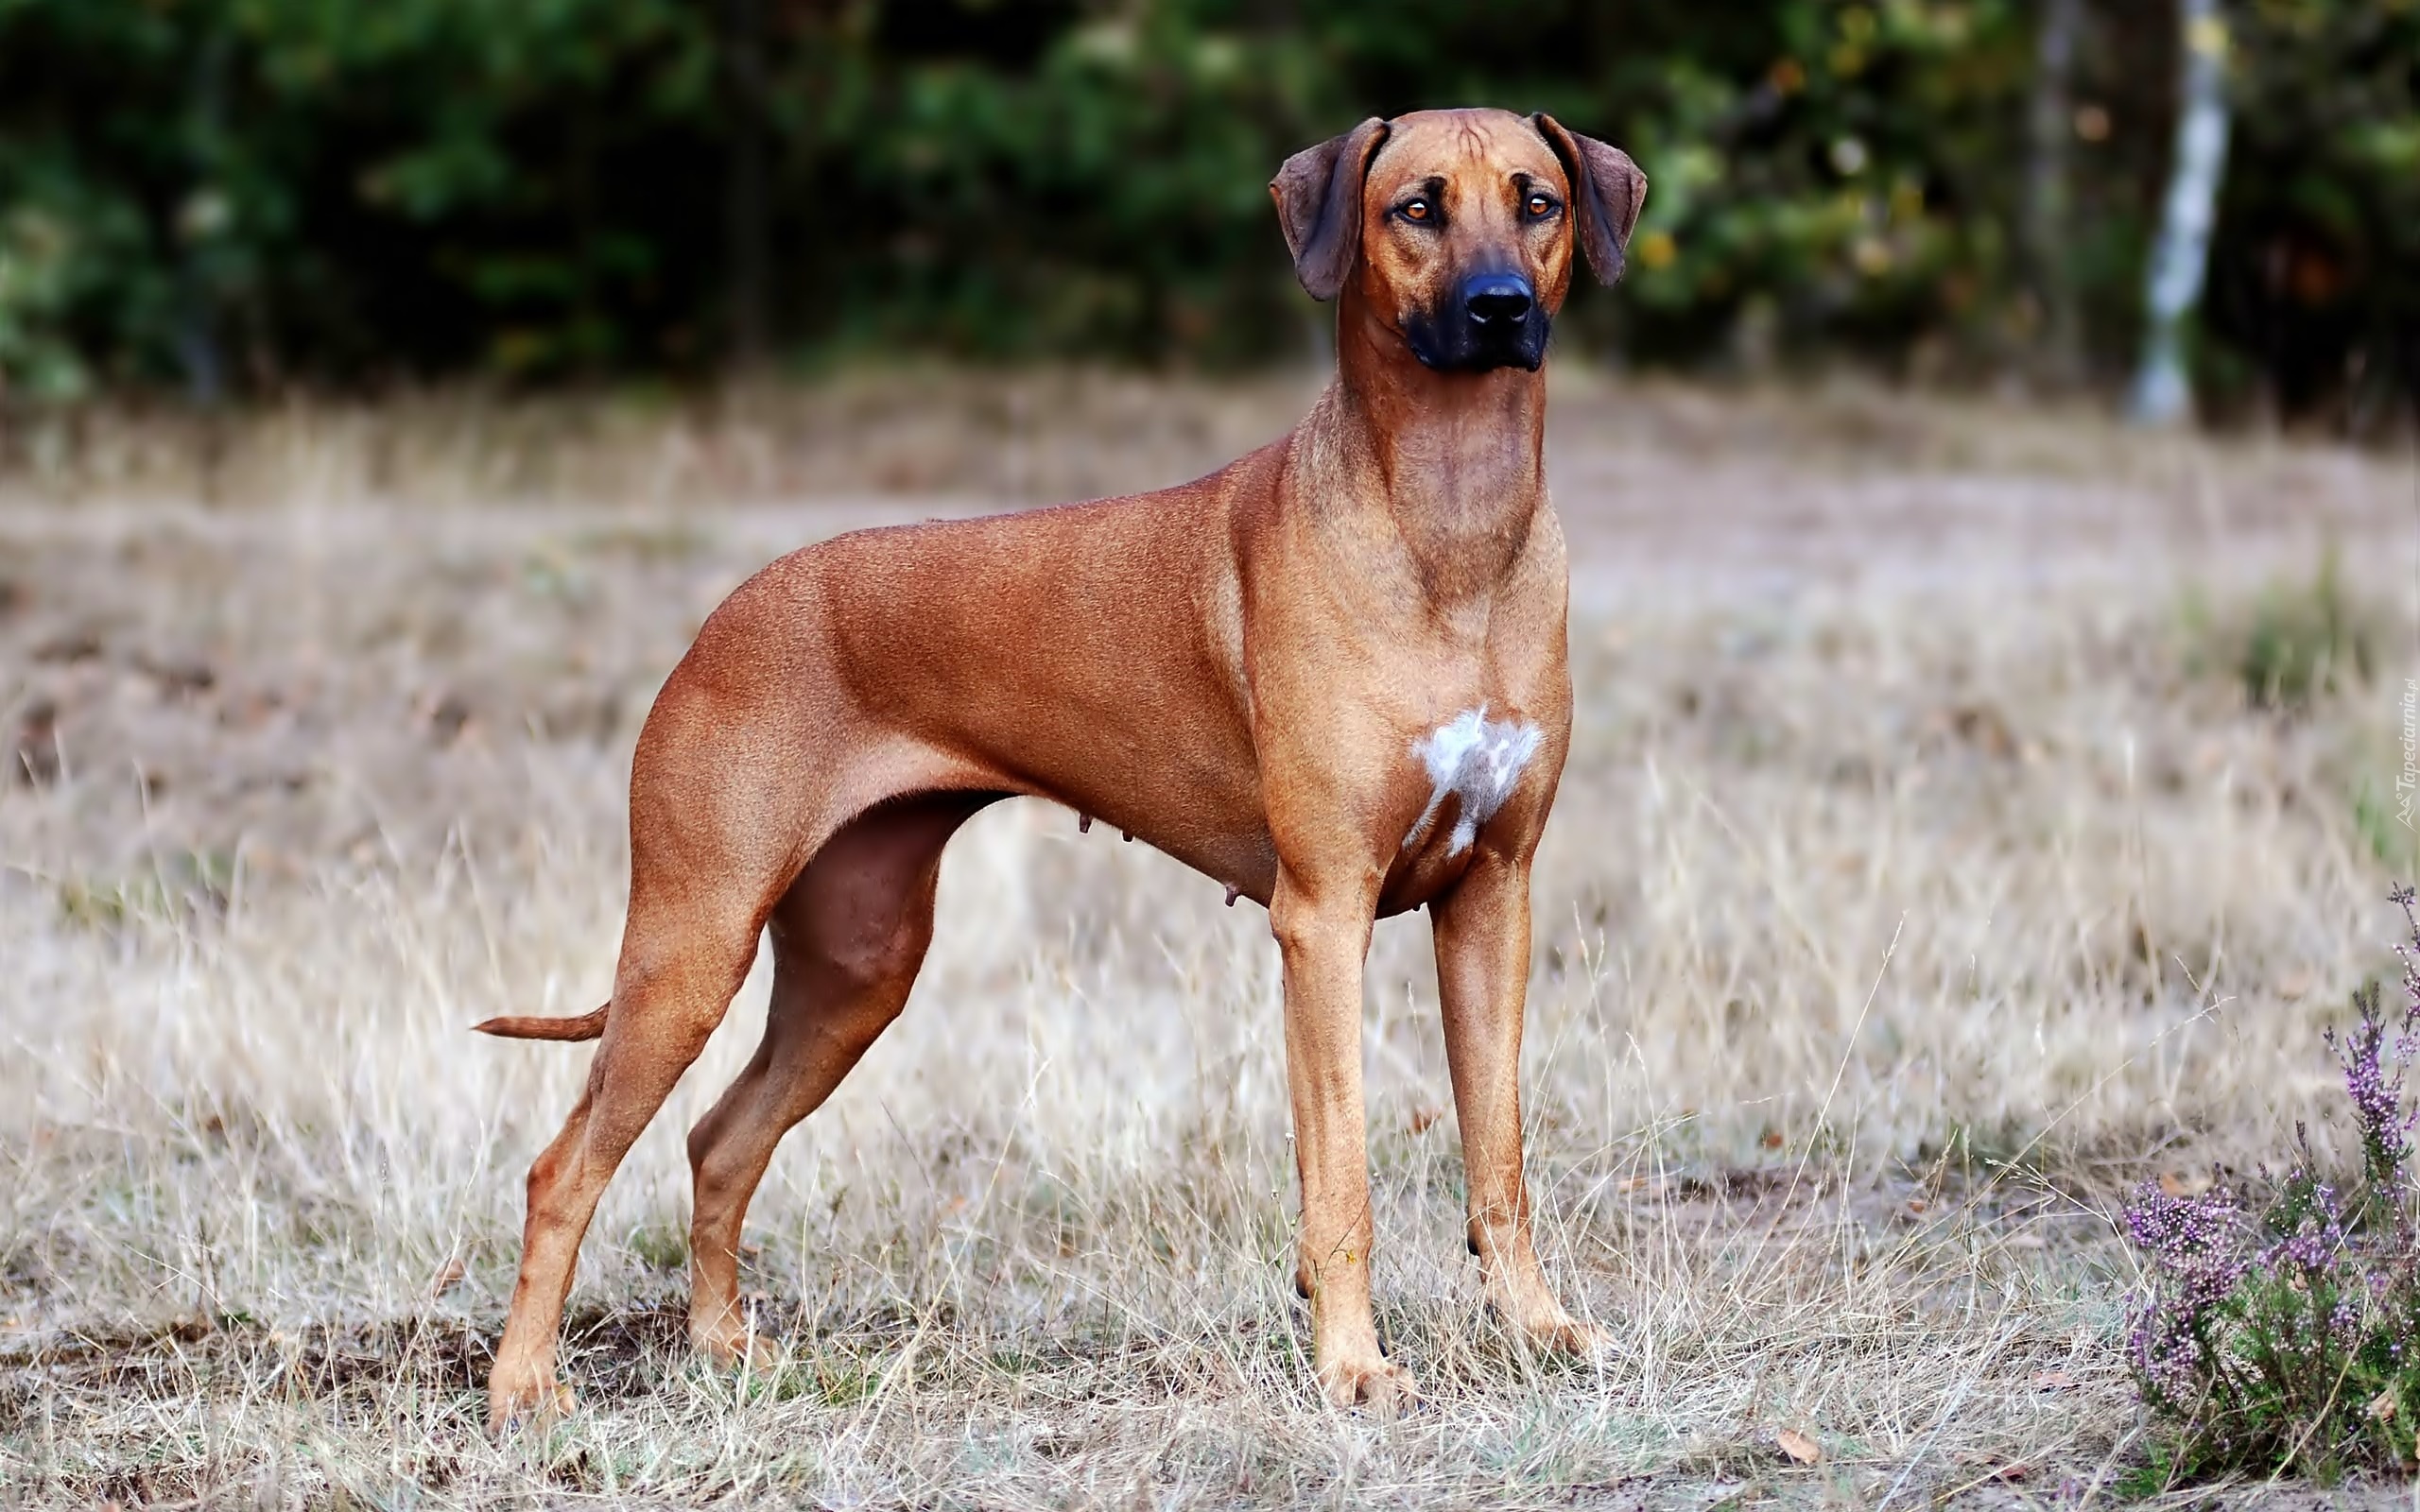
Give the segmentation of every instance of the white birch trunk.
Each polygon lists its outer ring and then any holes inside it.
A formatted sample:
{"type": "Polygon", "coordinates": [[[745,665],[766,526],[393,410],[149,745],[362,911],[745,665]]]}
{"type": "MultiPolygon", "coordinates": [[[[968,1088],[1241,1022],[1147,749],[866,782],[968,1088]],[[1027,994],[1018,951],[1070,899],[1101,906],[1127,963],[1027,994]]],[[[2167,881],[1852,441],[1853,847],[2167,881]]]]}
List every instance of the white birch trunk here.
{"type": "Polygon", "coordinates": [[[2145,346],[2131,402],[2132,417],[2144,423],[2170,424],[2188,416],[2191,397],[2184,364],[2183,342],[2186,321],[2199,301],[2204,285],[2208,246],[2225,159],[2229,122],[2224,76],[2229,34],[2218,0],[2179,0],[2183,45],[2182,92],[2175,147],[2157,243],[2150,263],[2145,346]]]}

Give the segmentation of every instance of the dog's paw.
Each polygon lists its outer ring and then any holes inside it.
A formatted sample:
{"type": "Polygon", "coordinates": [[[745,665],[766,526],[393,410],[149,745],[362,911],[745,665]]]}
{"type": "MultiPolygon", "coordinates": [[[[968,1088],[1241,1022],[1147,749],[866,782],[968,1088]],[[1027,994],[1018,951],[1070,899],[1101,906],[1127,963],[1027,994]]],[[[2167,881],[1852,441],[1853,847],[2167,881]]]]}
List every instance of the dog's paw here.
{"type": "Polygon", "coordinates": [[[1357,1354],[1321,1365],[1318,1372],[1323,1395],[1331,1404],[1341,1409],[1357,1409],[1382,1419],[1395,1418],[1417,1405],[1417,1393],[1412,1373],[1373,1350],[1365,1357],[1357,1354]]]}
{"type": "Polygon", "coordinates": [[[543,1431],[576,1414],[579,1402],[570,1388],[549,1380],[540,1379],[522,1383],[492,1381],[487,1433],[491,1439],[501,1441],[527,1431],[543,1431]]]}
{"type": "Polygon", "coordinates": [[[692,1334],[691,1345],[698,1356],[716,1367],[725,1369],[743,1368],[752,1373],[763,1373],[775,1369],[782,1362],[785,1350],[778,1340],[752,1331],[741,1329],[709,1334],[692,1334]]]}
{"type": "Polygon", "coordinates": [[[1487,1287],[1487,1305],[1515,1337],[1532,1350],[1596,1361],[1610,1357],[1617,1349],[1616,1339],[1610,1330],[1574,1318],[1540,1280],[1522,1286],[1493,1281],[1487,1287]]]}
{"type": "Polygon", "coordinates": [[[1617,1341],[1611,1331],[1595,1324],[1582,1322],[1564,1314],[1525,1324],[1521,1331],[1530,1347],[1540,1351],[1566,1355],[1592,1362],[1609,1360],[1617,1350],[1617,1341]]]}

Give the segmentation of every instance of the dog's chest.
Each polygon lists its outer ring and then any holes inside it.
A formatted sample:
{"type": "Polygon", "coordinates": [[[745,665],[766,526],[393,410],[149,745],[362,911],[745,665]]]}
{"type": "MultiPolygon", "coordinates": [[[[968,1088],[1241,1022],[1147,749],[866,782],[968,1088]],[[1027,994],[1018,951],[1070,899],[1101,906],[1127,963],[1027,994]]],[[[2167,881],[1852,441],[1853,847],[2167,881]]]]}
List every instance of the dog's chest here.
{"type": "Polygon", "coordinates": [[[1426,802],[1401,843],[1408,853],[1441,839],[1446,856],[1459,857],[1471,849],[1482,828],[1516,791],[1534,762],[1544,738],[1536,723],[1517,716],[1496,716],[1484,704],[1460,713],[1411,741],[1409,753],[1427,781],[1426,802]]]}

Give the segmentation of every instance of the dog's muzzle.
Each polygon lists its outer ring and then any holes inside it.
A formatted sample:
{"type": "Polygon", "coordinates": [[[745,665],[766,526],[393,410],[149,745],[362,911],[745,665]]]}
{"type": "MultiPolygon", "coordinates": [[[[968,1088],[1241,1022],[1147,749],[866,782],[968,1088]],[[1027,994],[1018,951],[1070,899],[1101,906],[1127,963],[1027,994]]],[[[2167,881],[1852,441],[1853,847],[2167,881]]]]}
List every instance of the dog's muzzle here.
{"type": "Polygon", "coordinates": [[[1407,333],[1414,356],[1429,369],[1451,371],[1484,371],[1508,366],[1536,371],[1543,360],[1551,318],[1540,307],[1530,281],[1516,273],[1486,272],[1468,276],[1438,310],[1409,321],[1407,333]]]}

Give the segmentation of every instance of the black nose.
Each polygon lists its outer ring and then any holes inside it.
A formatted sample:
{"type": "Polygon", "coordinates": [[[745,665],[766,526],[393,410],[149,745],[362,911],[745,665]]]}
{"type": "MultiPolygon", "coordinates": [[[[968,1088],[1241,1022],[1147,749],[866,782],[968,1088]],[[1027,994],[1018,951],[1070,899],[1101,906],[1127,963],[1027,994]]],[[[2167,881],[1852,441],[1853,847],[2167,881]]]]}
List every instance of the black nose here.
{"type": "Polygon", "coordinates": [[[1507,331],[1521,326],[1534,304],[1530,284],[1521,277],[1506,274],[1491,274],[1472,278],[1464,286],[1464,306],[1473,323],[1493,331],[1507,331]]]}

